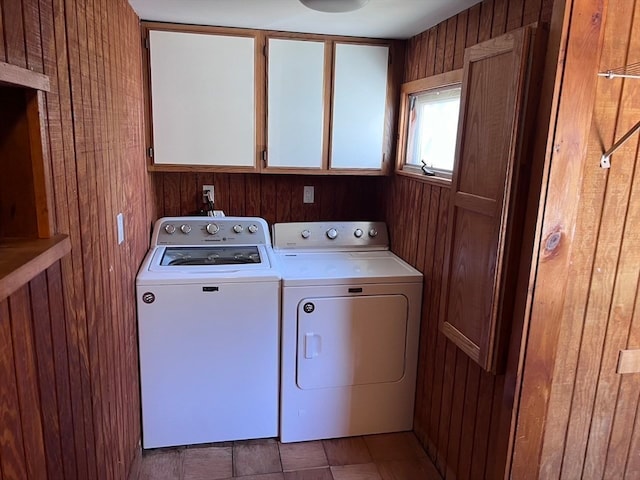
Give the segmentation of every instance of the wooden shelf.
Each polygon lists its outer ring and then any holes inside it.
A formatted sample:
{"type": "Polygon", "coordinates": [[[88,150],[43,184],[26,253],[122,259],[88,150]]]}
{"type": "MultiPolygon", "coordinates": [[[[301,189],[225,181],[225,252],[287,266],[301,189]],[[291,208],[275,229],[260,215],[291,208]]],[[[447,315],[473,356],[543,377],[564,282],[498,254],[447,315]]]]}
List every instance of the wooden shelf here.
{"type": "Polygon", "coordinates": [[[45,270],[58,260],[68,254],[71,250],[70,239],[65,235],[56,235],[47,239],[5,239],[0,241],[0,302],[45,270]]]}
{"type": "Polygon", "coordinates": [[[36,72],[0,61],[0,83],[8,86],[28,88],[44,91],[50,91],[50,82],[48,76],[36,72]]]}

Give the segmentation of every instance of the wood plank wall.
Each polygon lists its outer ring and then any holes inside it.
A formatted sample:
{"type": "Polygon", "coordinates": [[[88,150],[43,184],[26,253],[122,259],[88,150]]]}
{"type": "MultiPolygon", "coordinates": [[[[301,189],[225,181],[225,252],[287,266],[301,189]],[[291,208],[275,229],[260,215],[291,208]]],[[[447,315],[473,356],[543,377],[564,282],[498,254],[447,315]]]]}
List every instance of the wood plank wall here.
{"type": "MultiPolygon", "coordinates": [[[[521,478],[569,479],[584,478],[638,479],[640,474],[640,373],[616,374],[620,350],[640,350],[640,235],[640,141],[637,134],[612,156],[610,171],[599,167],[600,155],[640,120],[640,80],[606,79],[596,77],[593,70],[604,71],[640,62],[640,0],[613,0],[602,2],[575,0],[570,30],[583,32],[582,37],[569,38],[567,63],[581,66],[571,80],[583,89],[578,98],[560,98],[560,109],[565,101],[568,105],[566,119],[559,115],[558,126],[574,144],[571,151],[561,150],[551,160],[562,166],[556,172],[552,169],[547,205],[561,201],[569,181],[574,181],[577,187],[556,215],[566,216],[575,209],[575,232],[562,240],[562,252],[547,259],[541,254],[533,307],[531,337],[532,352],[527,354],[524,376],[523,403],[526,407],[518,427],[513,474],[521,478]],[[574,131],[579,104],[593,109],[590,125],[588,116],[584,134],[574,131]],[[553,294],[547,289],[563,290],[563,280],[567,286],[555,306],[544,307],[545,297],[553,294]],[[598,36],[599,26],[594,11],[604,18],[604,38],[598,36]],[[564,266],[552,264],[563,261],[566,274],[557,281],[557,271],[564,266]],[[569,161],[577,164],[573,172],[561,164],[569,161]],[[601,44],[602,58],[592,58],[601,44]]],[[[553,220],[545,216],[546,231],[554,227],[553,220]]],[[[574,225],[566,220],[562,230],[570,233],[574,225]]]]}
{"type": "Polygon", "coordinates": [[[381,220],[383,215],[380,198],[383,178],[377,177],[342,176],[325,176],[198,173],[154,173],[154,178],[158,216],[188,215],[196,213],[202,208],[202,186],[213,184],[215,188],[215,207],[224,211],[226,215],[251,216],[262,216],[270,224],[277,222],[338,220],[381,220]],[[313,204],[303,204],[303,186],[314,186],[315,198],[313,204]]]}
{"type": "Polygon", "coordinates": [[[0,304],[0,480],[19,479],[124,479],[138,448],[140,438],[134,276],[148,245],[148,223],[154,215],[152,191],[144,157],[141,55],[138,19],[125,0],[0,0],[0,60],[49,75],[52,91],[45,96],[45,151],[51,167],[57,231],[71,236],[72,252],[0,304]],[[117,245],[115,215],[124,212],[126,239],[122,245],[117,245]]]}
{"type": "MultiPolygon", "coordinates": [[[[421,182],[404,176],[396,176],[387,180],[382,193],[385,204],[385,219],[389,224],[393,251],[425,274],[414,431],[445,479],[503,478],[506,466],[510,419],[515,387],[504,375],[494,376],[483,371],[438,331],[438,317],[445,236],[449,203],[449,188],[421,182]]],[[[411,81],[462,67],[464,48],[534,22],[550,22],[553,0],[486,0],[408,40],[404,81],[411,81]]]]}

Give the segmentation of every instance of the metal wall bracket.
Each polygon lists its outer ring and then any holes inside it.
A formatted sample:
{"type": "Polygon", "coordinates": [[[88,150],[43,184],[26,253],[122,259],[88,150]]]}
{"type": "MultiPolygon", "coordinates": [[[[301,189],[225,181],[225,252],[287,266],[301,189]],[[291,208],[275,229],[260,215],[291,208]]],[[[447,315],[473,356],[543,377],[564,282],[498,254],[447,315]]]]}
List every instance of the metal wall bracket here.
{"type": "MultiPolygon", "coordinates": [[[[617,78],[621,78],[640,79],[640,63],[634,63],[623,67],[598,73],[598,76],[610,79],[617,78]]],[[[640,122],[638,122],[617,142],[608,150],[602,155],[600,162],[600,167],[608,169],[611,165],[610,158],[632,135],[640,129],[640,122]]]]}
{"type": "Polygon", "coordinates": [[[610,159],[611,155],[627,141],[636,131],[640,130],[640,121],[634,125],[635,126],[608,150],[605,152],[601,158],[600,164],[601,168],[610,168],[610,159]]]}

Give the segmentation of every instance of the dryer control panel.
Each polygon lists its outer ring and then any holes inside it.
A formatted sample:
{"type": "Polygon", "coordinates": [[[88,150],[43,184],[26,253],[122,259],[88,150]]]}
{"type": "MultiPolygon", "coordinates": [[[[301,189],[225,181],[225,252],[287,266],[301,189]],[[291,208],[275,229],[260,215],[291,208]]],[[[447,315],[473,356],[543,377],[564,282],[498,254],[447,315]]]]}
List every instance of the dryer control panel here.
{"type": "Polygon", "coordinates": [[[390,247],[387,228],[385,222],[348,221],[350,222],[301,222],[281,223],[273,225],[273,235],[274,249],[306,249],[329,250],[386,250],[390,247]]]}

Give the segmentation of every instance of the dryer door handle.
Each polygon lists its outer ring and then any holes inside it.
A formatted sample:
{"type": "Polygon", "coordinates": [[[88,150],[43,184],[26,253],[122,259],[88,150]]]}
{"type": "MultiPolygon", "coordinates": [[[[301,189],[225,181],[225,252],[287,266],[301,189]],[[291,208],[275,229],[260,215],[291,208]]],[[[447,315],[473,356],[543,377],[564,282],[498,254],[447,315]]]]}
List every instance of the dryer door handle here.
{"type": "Polygon", "coordinates": [[[305,334],[305,359],[311,359],[319,356],[321,349],[321,337],[318,335],[311,332],[305,334]]]}

